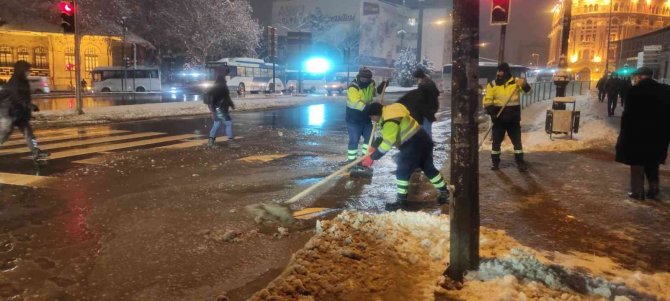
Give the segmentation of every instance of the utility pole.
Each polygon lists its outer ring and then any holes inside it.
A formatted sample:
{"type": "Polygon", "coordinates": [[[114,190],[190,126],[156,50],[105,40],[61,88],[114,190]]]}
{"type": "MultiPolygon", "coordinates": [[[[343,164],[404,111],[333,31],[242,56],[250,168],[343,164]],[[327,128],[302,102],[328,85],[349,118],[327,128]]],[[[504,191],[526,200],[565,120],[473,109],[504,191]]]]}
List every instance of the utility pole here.
{"type": "MultiPolygon", "coordinates": [[[[564,97],[567,86],[570,80],[568,69],[568,62],[569,40],[571,28],[571,20],[572,0],[563,0],[563,15],[562,30],[561,49],[559,58],[558,71],[554,76],[553,80],[556,87],[556,97],[564,97]]],[[[556,110],[565,109],[565,104],[557,104],[552,107],[556,110]]]]}
{"type": "Polygon", "coordinates": [[[81,80],[81,68],[82,68],[80,52],[81,38],[80,27],[78,23],[80,12],[80,8],[77,0],[73,0],[74,9],[73,13],[74,15],[75,31],[74,35],[74,39],[75,47],[74,45],[75,65],[75,90],[76,108],[75,113],[79,115],[84,114],[83,107],[82,91],[81,80]]]}
{"type": "Polygon", "coordinates": [[[507,25],[501,25],[500,32],[500,41],[498,57],[498,62],[499,64],[504,62],[505,60],[505,51],[506,37],[506,33],[507,25]]]}
{"type": "Polygon", "coordinates": [[[422,39],[423,35],[424,13],[424,6],[423,4],[425,0],[418,0],[419,10],[418,18],[417,45],[416,63],[421,63],[422,57],[422,39]]]}
{"type": "Polygon", "coordinates": [[[479,1],[465,0],[454,0],[453,19],[453,57],[452,98],[451,178],[451,184],[455,186],[454,196],[449,206],[450,228],[450,264],[445,274],[455,281],[462,281],[466,271],[479,269],[479,230],[480,224],[479,201],[479,174],[478,129],[476,118],[479,103],[478,94],[479,30],[479,1]]]}
{"type": "Polygon", "coordinates": [[[122,82],[122,92],[126,92],[127,72],[127,64],[125,51],[125,47],[127,28],[126,23],[127,17],[121,17],[123,35],[122,42],[122,61],[124,73],[124,76],[122,82]]]}

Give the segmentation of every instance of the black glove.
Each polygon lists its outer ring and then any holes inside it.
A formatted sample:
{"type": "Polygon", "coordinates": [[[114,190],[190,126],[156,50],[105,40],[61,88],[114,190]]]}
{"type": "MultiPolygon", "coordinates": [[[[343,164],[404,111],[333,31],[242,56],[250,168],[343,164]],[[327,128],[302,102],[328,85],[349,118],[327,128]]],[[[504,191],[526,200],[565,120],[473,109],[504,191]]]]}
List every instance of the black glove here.
{"type": "Polygon", "coordinates": [[[377,137],[373,142],[371,146],[375,148],[378,148],[381,144],[383,142],[383,138],[379,137],[377,137]]]}

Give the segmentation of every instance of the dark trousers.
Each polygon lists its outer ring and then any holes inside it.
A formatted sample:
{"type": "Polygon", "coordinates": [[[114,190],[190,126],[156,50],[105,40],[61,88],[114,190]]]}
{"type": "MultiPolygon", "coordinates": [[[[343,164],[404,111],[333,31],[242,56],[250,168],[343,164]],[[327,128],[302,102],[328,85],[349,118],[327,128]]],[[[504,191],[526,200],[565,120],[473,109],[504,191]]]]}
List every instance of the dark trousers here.
{"type": "Polygon", "coordinates": [[[14,122],[13,122],[8,118],[0,117],[3,120],[0,120],[0,145],[4,144],[10,137],[12,133],[15,126],[19,128],[20,131],[23,135],[26,142],[27,147],[32,151],[36,150],[38,145],[34,135],[33,130],[30,124],[30,120],[23,118],[14,122]]]}
{"type": "Polygon", "coordinates": [[[372,127],[373,127],[371,122],[347,122],[347,127],[349,139],[348,144],[348,160],[355,160],[358,155],[358,148],[361,137],[363,138],[363,142],[362,153],[367,154],[369,141],[372,131],[372,127]]]}
{"type": "Polygon", "coordinates": [[[645,175],[647,180],[651,184],[658,184],[660,180],[659,173],[659,164],[652,164],[648,165],[631,165],[631,192],[638,194],[644,193],[645,175]]]}
{"type": "Polygon", "coordinates": [[[604,100],[606,96],[606,91],[604,90],[599,90],[598,94],[598,98],[599,102],[604,102],[604,100]]]}
{"type": "Polygon", "coordinates": [[[608,116],[613,116],[617,106],[617,97],[616,93],[615,95],[608,94],[607,96],[608,102],[608,116]]]}
{"type": "Polygon", "coordinates": [[[432,140],[425,131],[421,130],[409,140],[399,147],[400,152],[398,157],[396,174],[397,184],[397,193],[406,195],[408,192],[410,178],[413,172],[419,167],[437,190],[446,190],[446,183],[439,171],[434,165],[433,154],[433,144],[432,140]]]}
{"type": "Polygon", "coordinates": [[[492,159],[494,163],[500,162],[501,146],[502,142],[505,138],[505,134],[509,135],[514,147],[515,156],[517,160],[523,160],[523,149],[521,135],[521,131],[520,120],[516,119],[509,120],[499,119],[498,120],[494,120],[492,130],[492,159]]]}

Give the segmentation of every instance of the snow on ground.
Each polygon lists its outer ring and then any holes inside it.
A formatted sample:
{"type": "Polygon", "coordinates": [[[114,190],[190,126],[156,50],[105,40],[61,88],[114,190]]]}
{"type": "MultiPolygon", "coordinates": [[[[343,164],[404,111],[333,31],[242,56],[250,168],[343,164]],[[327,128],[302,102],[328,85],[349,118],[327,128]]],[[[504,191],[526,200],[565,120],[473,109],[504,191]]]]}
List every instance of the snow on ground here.
{"type": "MultiPolygon", "coordinates": [[[[63,126],[83,124],[94,124],[138,120],[154,118],[188,116],[210,114],[207,106],[201,101],[196,102],[159,103],[89,108],[84,108],[85,115],[76,115],[71,111],[67,110],[49,111],[43,111],[34,114],[36,126],[63,126]]],[[[299,105],[312,102],[324,102],[324,97],[312,97],[299,96],[295,97],[275,97],[244,99],[235,99],[236,111],[241,111],[287,107],[299,105]]],[[[332,101],[338,101],[342,98],[328,98],[332,101]]]]}
{"type": "Polygon", "coordinates": [[[345,211],[333,220],[317,222],[317,234],[299,251],[294,255],[284,272],[264,289],[256,293],[250,300],[382,300],[386,301],[405,300],[560,300],[668,300],[669,293],[670,274],[666,273],[649,275],[633,271],[627,271],[606,259],[582,254],[561,255],[540,253],[523,246],[500,230],[481,228],[480,247],[482,263],[479,271],[468,274],[463,289],[457,290],[443,288],[444,279],[442,275],[449,262],[449,218],[425,213],[397,212],[376,215],[345,211]],[[600,262],[593,271],[594,262],[600,262]]]}
{"type": "MultiPolygon", "coordinates": [[[[536,103],[524,108],[522,112],[522,135],[524,151],[529,152],[562,151],[572,151],[586,149],[606,145],[614,145],[618,135],[618,130],[608,123],[607,116],[598,110],[599,104],[591,94],[576,96],[577,104],[576,108],[580,113],[580,124],[579,133],[575,134],[571,141],[568,136],[562,135],[554,135],[554,142],[549,138],[549,134],[545,133],[546,111],[551,109],[551,102],[547,101],[536,103]]],[[[512,150],[512,144],[506,139],[503,145],[503,150],[512,150]]],[[[485,149],[490,149],[490,140],[489,140],[484,148],[485,149]]],[[[567,105],[568,109],[572,109],[572,105],[567,105]]]]}

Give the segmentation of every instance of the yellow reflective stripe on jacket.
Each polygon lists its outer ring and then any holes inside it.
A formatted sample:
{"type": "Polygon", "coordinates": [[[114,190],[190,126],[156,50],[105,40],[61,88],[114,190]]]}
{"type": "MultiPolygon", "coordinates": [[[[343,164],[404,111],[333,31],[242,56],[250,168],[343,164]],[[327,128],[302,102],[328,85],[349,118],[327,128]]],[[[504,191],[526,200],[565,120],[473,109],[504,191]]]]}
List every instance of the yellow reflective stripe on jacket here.
{"type": "Polygon", "coordinates": [[[385,153],[389,151],[394,145],[399,146],[405,143],[421,130],[420,126],[417,121],[413,119],[405,106],[397,103],[384,107],[380,121],[382,124],[382,135],[383,141],[379,148],[380,152],[385,153]]]}
{"type": "Polygon", "coordinates": [[[496,85],[494,80],[486,85],[486,96],[484,97],[483,106],[504,106],[509,98],[509,103],[507,103],[507,106],[516,106],[520,105],[520,95],[522,91],[522,87],[519,87],[516,83],[517,77],[512,77],[508,82],[503,85],[496,85]],[[510,95],[512,96],[510,100],[510,95]]]}
{"type": "Polygon", "coordinates": [[[365,108],[366,105],[370,104],[373,100],[376,93],[375,85],[374,80],[369,86],[364,89],[360,89],[360,88],[354,85],[348,88],[347,93],[348,97],[347,106],[349,108],[361,111],[365,108]]]}

